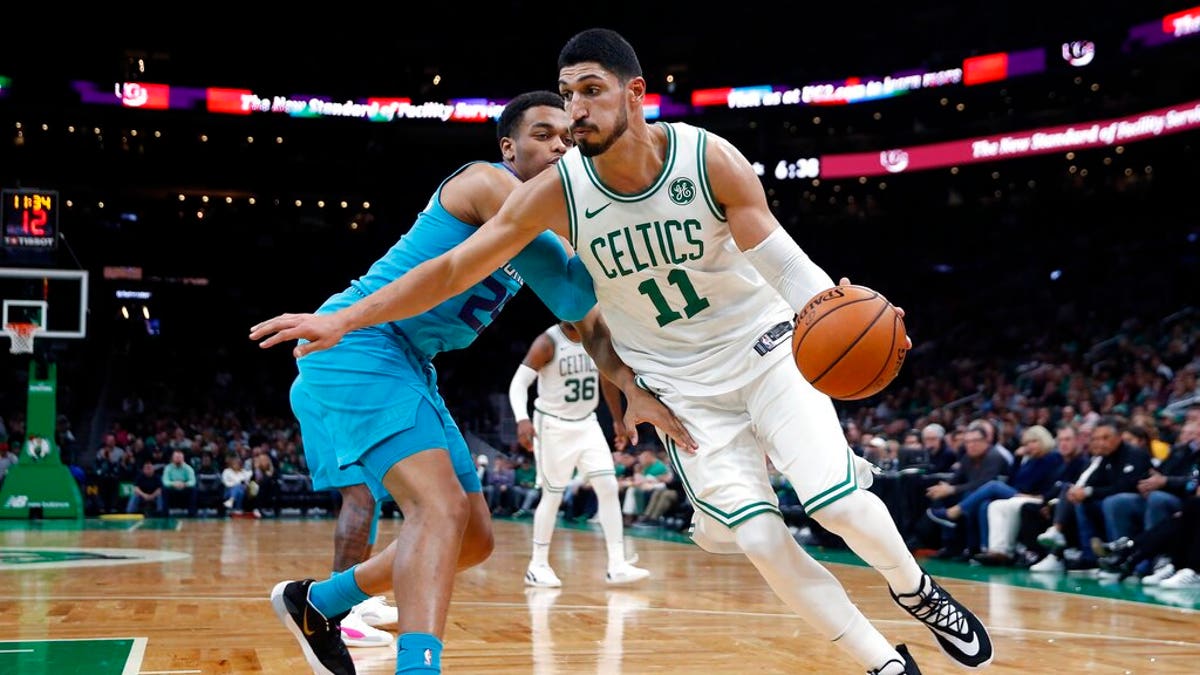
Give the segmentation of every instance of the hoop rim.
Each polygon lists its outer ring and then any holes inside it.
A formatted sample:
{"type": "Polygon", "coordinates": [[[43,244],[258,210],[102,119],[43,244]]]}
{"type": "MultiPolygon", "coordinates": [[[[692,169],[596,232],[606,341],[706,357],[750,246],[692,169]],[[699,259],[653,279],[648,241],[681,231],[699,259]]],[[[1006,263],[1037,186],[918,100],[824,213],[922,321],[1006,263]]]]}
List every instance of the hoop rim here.
{"type": "Polygon", "coordinates": [[[42,330],[42,326],[34,322],[6,322],[3,327],[3,331],[10,339],[10,353],[32,353],[35,334],[42,330]]]}
{"type": "Polygon", "coordinates": [[[27,335],[35,333],[43,328],[35,322],[9,322],[4,324],[4,332],[12,334],[27,335]]]}

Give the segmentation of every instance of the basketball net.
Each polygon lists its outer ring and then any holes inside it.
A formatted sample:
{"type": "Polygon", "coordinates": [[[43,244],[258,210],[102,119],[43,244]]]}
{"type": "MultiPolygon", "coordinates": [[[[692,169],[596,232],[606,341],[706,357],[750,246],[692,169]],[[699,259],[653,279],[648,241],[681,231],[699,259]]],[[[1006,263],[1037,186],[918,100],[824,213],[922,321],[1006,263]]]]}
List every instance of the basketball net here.
{"type": "Polygon", "coordinates": [[[34,323],[26,322],[15,322],[5,324],[3,333],[7,334],[11,341],[10,352],[16,354],[33,352],[34,336],[37,331],[41,330],[40,326],[34,323]]]}

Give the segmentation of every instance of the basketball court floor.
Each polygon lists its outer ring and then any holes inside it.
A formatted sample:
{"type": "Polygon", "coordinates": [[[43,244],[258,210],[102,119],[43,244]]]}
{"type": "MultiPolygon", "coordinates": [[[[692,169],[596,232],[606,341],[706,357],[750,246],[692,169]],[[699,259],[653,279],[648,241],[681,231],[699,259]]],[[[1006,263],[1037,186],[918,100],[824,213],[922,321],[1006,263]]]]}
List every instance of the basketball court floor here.
{"type": "MultiPolygon", "coordinates": [[[[334,523],[330,518],[285,518],[280,520],[0,521],[0,674],[93,675],[265,673],[296,675],[309,672],[300,650],[273,614],[267,595],[277,580],[328,575],[334,523]]],[[[674,536],[634,537],[633,547],[654,577],[631,587],[607,587],[603,582],[605,556],[601,534],[594,526],[559,527],[550,558],[565,585],[560,590],[528,589],[521,582],[529,554],[530,521],[496,520],[497,550],[488,562],[459,576],[449,618],[443,672],[551,675],[641,673],[861,673],[860,669],[780,604],[744,557],[711,555],[674,536]]],[[[1025,573],[928,561],[927,570],[986,620],[997,649],[990,673],[1191,673],[1200,667],[1200,590],[1151,593],[1137,586],[1055,575],[1041,578],[1025,573]]],[[[849,554],[815,549],[869,618],[894,642],[908,643],[924,674],[963,672],[938,651],[930,633],[892,604],[881,577],[849,554]]],[[[359,673],[393,673],[394,648],[352,649],[359,673]]],[[[379,540],[391,537],[400,520],[382,521],[379,540]]]]}

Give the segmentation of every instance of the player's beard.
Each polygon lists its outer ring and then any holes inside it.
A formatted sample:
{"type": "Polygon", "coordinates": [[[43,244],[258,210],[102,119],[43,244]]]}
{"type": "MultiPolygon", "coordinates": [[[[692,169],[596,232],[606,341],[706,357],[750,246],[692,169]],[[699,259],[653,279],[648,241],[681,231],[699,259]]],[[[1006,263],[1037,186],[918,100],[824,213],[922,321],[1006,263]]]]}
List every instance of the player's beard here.
{"type": "Polygon", "coordinates": [[[586,140],[578,141],[576,144],[579,149],[582,156],[590,158],[601,154],[607,151],[628,129],[628,111],[622,107],[620,116],[614,126],[613,130],[608,136],[598,143],[594,143],[586,140]]]}

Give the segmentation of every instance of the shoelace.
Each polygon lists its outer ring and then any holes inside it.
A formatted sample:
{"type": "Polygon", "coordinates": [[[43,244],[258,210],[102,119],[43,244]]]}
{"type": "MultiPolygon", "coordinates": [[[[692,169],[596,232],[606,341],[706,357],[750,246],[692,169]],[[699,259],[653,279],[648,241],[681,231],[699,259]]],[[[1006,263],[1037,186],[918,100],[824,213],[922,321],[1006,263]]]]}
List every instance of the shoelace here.
{"type": "Polygon", "coordinates": [[[879,668],[872,670],[868,671],[867,675],[878,675],[886,669],[894,664],[902,665],[902,668],[905,664],[902,662],[895,659],[892,659],[879,668]]]}
{"type": "Polygon", "coordinates": [[[960,609],[947,597],[938,588],[934,587],[923,597],[921,602],[911,610],[913,615],[923,622],[963,634],[967,633],[968,623],[960,609]],[[932,616],[933,620],[928,619],[932,616]]]}

